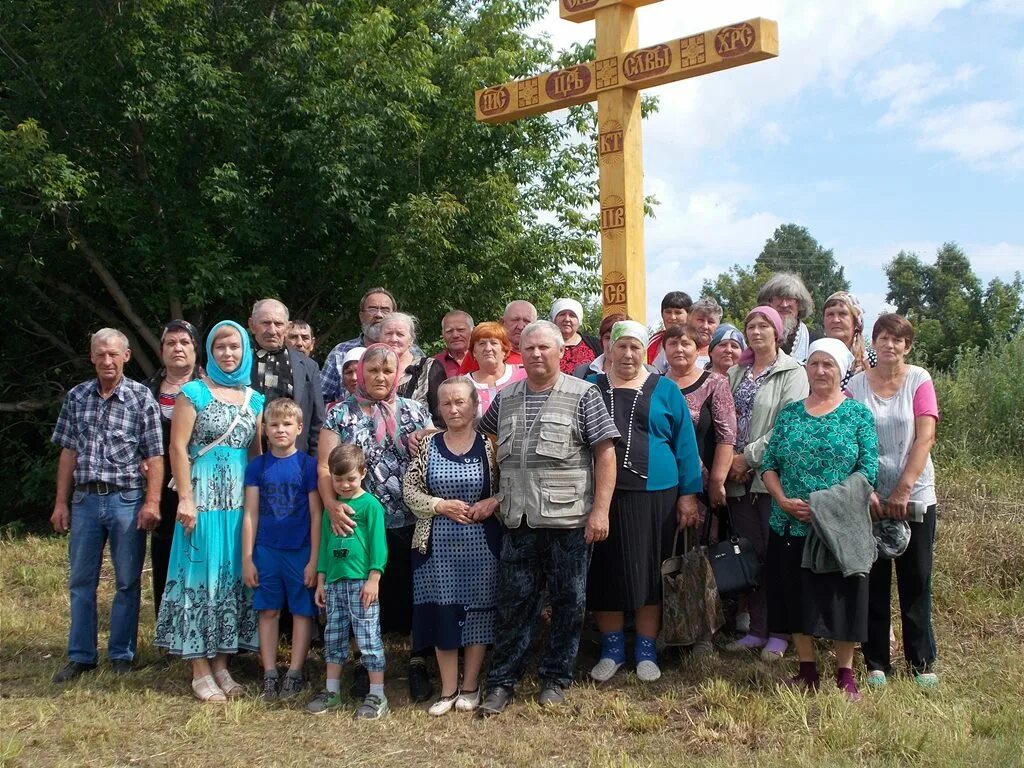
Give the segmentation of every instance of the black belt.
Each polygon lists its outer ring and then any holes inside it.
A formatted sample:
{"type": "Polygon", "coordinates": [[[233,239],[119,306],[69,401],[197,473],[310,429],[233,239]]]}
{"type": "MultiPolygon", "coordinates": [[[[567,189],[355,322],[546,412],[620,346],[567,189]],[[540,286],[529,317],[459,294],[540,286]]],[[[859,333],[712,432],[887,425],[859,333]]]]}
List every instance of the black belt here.
{"type": "Polygon", "coordinates": [[[108,495],[119,491],[121,486],[106,482],[90,482],[78,485],[76,489],[88,493],[93,493],[99,495],[108,495]]]}

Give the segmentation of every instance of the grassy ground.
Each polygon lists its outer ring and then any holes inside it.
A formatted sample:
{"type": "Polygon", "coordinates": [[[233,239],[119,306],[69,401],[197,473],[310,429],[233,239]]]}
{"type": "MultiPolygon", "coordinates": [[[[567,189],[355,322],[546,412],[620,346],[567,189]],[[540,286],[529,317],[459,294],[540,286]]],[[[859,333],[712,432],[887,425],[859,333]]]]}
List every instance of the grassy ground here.
{"type": "MultiPolygon", "coordinates": [[[[357,724],[344,715],[314,718],[297,709],[267,708],[252,698],[217,707],[199,705],[191,699],[185,667],[162,659],[148,642],[152,632],[152,595],[144,595],[140,670],[122,679],[103,667],[62,690],[49,685],[49,678],[62,662],[67,629],[66,544],[62,539],[29,537],[0,541],[0,765],[191,766],[337,765],[408,766],[586,765],[607,766],[692,765],[723,766],[1024,766],[1024,506],[1019,486],[1024,474],[1018,464],[978,474],[953,467],[944,473],[935,583],[935,618],[941,661],[941,689],[926,695],[907,676],[896,677],[882,693],[867,693],[862,703],[849,704],[831,689],[808,697],[779,688],[777,682],[796,664],[791,658],[772,668],[751,657],[724,655],[701,663],[673,653],[663,658],[664,678],[644,687],[630,672],[599,688],[585,683],[570,689],[570,704],[560,711],[542,711],[527,700],[537,683],[527,679],[513,708],[500,719],[482,722],[453,714],[437,721],[406,702],[402,649],[393,650],[387,685],[394,712],[383,721],[357,724]]],[[[258,669],[251,654],[237,665],[255,693],[258,669]]],[[[594,663],[597,647],[586,642],[579,658],[581,671],[594,663]]],[[[104,570],[101,605],[109,606],[113,574],[104,570]]],[[[315,680],[322,679],[322,663],[310,666],[315,680]]]]}

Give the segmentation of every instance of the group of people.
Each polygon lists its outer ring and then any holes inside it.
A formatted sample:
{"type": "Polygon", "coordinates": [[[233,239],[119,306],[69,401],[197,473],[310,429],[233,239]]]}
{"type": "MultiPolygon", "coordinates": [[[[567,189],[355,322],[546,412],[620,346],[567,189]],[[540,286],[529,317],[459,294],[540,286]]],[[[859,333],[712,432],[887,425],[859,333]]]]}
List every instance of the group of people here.
{"type": "MultiPolygon", "coordinates": [[[[105,543],[109,540],[116,581],[108,653],[115,672],[130,672],[135,657],[146,532],[150,537],[158,647],[191,662],[193,695],[211,703],[245,694],[227,666],[233,653],[257,651],[264,670],[263,699],[290,700],[304,691],[306,658],[322,612],[326,683],[305,708],[314,715],[344,707],[341,674],[351,655],[356,718],[374,719],[386,713],[384,633],[408,638],[408,694],[438,716],[455,711],[497,716],[508,707],[525,672],[539,623],[549,624],[537,668],[542,706],[564,703],[588,610],[601,634],[601,651],[590,678],[607,682],[627,663],[627,630],[632,635],[634,672],[642,682],[660,678],[661,568],[680,529],[718,518],[718,534],[744,537],[765,566],[760,586],[741,597],[733,640],[723,650],[781,660],[792,644],[800,665],[790,684],[816,690],[819,684],[814,637],[834,642],[837,686],[854,700],[860,696],[852,670],[856,646],[861,645],[870,686],[883,686],[890,674],[890,581],[895,561],[906,661],[920,686],[936,686],[930,579],[937,504],[930,456],[939,411],[929,374],[907,362],[915,331],[899,314],[880,315],[866,345],[864,312],[855,296],[842,290],[825,301],[821,337],[807,325],[814,303],[798,276],[782,272],[769,279],[740,327],[724,323],[717,302],[672,291],[662,301],[662,329],[655,333],[624,315],[605,316],[595,338],[582,331],[583,307],[573,298],[555,300],[545,321],[528,301],[512,301],[499,321],[478,323],[457,309],[442,318],[443,351],[428,358],[417,345],[417,323],[384,287],[368,290],[359,304],[361,335],[335,346],[318,369],[310,324],[290,320],[286,306],[271,298],[255,302],[247,327],[225,320],[209,329],[204,346],[191,323],[173,319],[161,333],[161,370],[143,385],[123,376],[131,351],[122,332],[105,328],[93,335],[90,352],[97,376],[68,392],[52,437],[60,450],[52,527],[71,532],[69,658],[53,679],[65,683],[98,666],[96,589],[105,543]],[[288,669],[277,669],[282,624],[292,637],[288,669]],[[427,661],[436,658],[441,690],[436,698],[427,661]]],[[[693,654],[715,653],[713,636],[694,644],[693,654]]]]}

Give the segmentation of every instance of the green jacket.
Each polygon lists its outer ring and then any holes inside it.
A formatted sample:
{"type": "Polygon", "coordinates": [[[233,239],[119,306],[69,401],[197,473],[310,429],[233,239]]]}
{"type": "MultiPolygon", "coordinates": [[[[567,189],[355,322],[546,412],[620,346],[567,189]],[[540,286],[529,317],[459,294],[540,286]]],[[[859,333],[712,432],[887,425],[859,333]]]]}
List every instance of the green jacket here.
{"type": "MultiPolygon", "coordinates": [[[[758,391],[755,400],[746,445],[742,451],[748,465],[755,471],[750,491],[754,493],[768,493],[761,479],[760,465],[778,413],[788,404],[804,399],[809,394],[809,386],[805,370],[796,360],[780,349],[775,367],[758,391]]],[[[736,365],[729,370],[728,375],[731,391],[735,393],[744,373],[744,366],[736,365]]],[[[727,497],[741,497],[746,491],[745,486],[728,481],[726,485],[727,497]]]]}

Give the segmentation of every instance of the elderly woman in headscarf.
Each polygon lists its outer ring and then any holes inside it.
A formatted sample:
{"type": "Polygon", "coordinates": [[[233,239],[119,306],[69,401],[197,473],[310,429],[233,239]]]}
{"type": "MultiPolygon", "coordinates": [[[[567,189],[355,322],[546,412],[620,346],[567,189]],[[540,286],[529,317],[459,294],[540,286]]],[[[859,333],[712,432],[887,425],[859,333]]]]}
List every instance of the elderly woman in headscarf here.
{"type": "Polygon", "coordinates": [[[740,357],[746,348],[746,342],[742,332],[731,324],[725,323],[719,326],[712,337],[708,350],[710,358],[710,362],[707,369],[727,377],[730,368],[738,363],[740,357]]]}
{"type": "Polygon", "coordinates": [[[166,584],[157,623],[155,645],[192,662],[192,688],[196,697],[205,702],[221,702],[244,694],[244,688],[233,679],[227,668],[227,658],[241,649],[258,650],[257,617],[253,608],[251,591],[242,581],[241,531],[244,502],[244,473],[249,458],[260,452],[260,420],[265,398],[249,386],[253,356],[247,331],[236,323],[226,320],[215,325],[206,339],[207,362],[206,375],[182,385],[174,406],[170,439],[170,460],[179,500],[166,584]]]}
{"type": "MultiPolygon", "coordinates": [[[[377,343],[368,346],[358,363],[356,391],[329,410],[318,444],[318,473],[320,494],[333,528],[340,533],[351,531],[352,523],[347,506],[337,500],[328,463],[331,451],[342,442],[360,446],[364,453],[367,472],[363,487],[381,502],[386,511],[385,522],[389,561],[380,582],[380,611],[382,632],[393,632],[408,636],[412,627],[412,588],[411,551],[415,518],[403,499],[403,478],[410,464],[409,437],[415,431],[433,427],[430,414],[423,402],[397,395],[400,362],[397,352],[389,344],[377,343]]],[[[415,701],[425,701],[433,693],[423,658],[433,649],[422,649],[411,657],[409,675],[410,694],[415,701]]],[[[363,698],[368,690],[368,679],[360,666],[356,671],[358,689],[357,698],[363,698]]]]}
{"type": "Polygon", "coordinates": [[[583,308],[580,302],[570,298],[561,298],[554,301],[550,313],[550,319],[560,330],[564,343],[564,352],[560,364],[560,370],[567,375],[573,375],[577,367],[592,362],[602,351],[599,341],[591,336],[581,334],[579,330],[583,319],[583,308]]]}
{"type": "Polygon", "coordinates": [[[846,291],[839,291],[834,293],[826,300],[823,312],[825,337],[837,339],[845,344],[853,356],[853,362],[840,384],[841,389],[845,390],[850,380],[855,374],[876,364],[875,350],[866,347],[863,334],[864,330],[864,311],[856,296],[846,291]]]}
{"type": "MultiPolygon", "coordinates": [[[[728,372],[736,411],[737,426],[735,452],[726,487],[730,520],[737,535],[747,538],[760,558],[764,559],[767,547],[770,499],[761,478],[761,462],[777,416],[783,407],[806,396],[808,389],[807,378],[801,366],[780,348],[784,333],[783,320],[771,306],[757,306],[746,315],[744,330],[748,347],[741,356],[739,363],[728,372]]],[[[768,619],[765,587],[762,579],[762,586],[746,595],[746,609],[737,616],[737,629],[747,625],[746,635],[727,647],[733,651],[760,649],[764,660],[773,661],[784,656],[789,641],[782,637],[768,637],[768,619]]]]}
{"type": "Polygon", "coordinates": [[[768,305],[777,311],[783,322],[784,333],[780,345],[781,349],[800,363],[804,363],[808,356],[809,344],[819,338],[821,334],[809,328],[804,321],[814,313],[814,303],[810,293],[799,275],[789,272],[780,272],[772,275],[759,291],[757,300],[759,305],[768,305]]]}
{"type": "Polygon", "coordinates": [[[645,367],[648,333],[642,323],[621,320],[611,328],[611,364],[605,373],[590,375],[587,380],[596,383],[621,436],[616,445],[618,467],[611,507],[608,539],[595,544],[587,583],[587,606],[594,614],[602,636],[601,658],[590,674],[599,683],[610,679],[625,662],[624,612],[634,612],[636,629],[635,663],[637,676],[646,683],[660,678],[655,642],[660,629],[661,609],[661,563],[671,554],[676,530],[698,523],[696,494],[702,491],[700,462],[689,411],[677,385],[666,377],[650,373],[645,367]]]}
{"type": "MultiPolygon", "coordinates": [[[[173,320],[164,327],[161,336],[161,367],[145,384],[152,392],[160,407],[160,416],[164,448],[165,478],[173,477],[170,461],[170,439],[172,415],[176,399],[183,385],[200,377],[203,371],[198,359],[201,345],[198,332],[192,324],[184,320],[173,320]]],[[[164,487],[160,502],[160,523],[152,532],[150,545],[155,613],[158,617],[167,575],[179,498],[176,490],[164,487]]]]}
{"type": "Polygon", "coordinates": [[[800,402],[790,403],[779,414],[761,464],[763,482],[772,498],[766,569],[770,631],[792,634],[801,667],[789,684],[814,690],[820,685],[813,637],[832,639],[837,665],[836,686],[852,700],[861,698],[851,670],[855,646],[868,638],[869,574],[876,550],[868,507],[878,472],[878,442],[873,415],[866,406],[845,396],[839,385],[854,360],[845,344],[835,339],[820,339],[810,345],[806,373],[811,393],[800,402]],[[827,545],[827,556],[815,542],[815,537],[827,545]]]}

